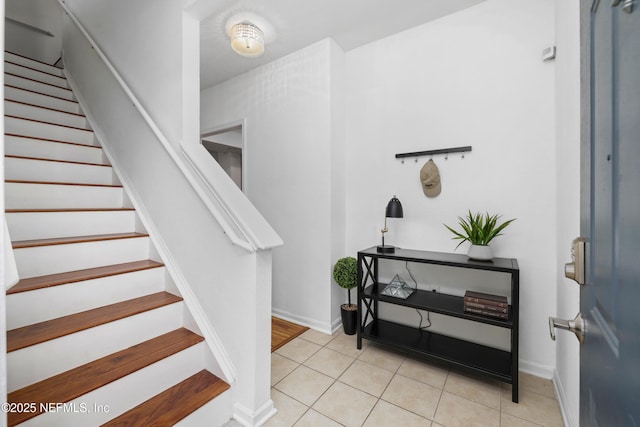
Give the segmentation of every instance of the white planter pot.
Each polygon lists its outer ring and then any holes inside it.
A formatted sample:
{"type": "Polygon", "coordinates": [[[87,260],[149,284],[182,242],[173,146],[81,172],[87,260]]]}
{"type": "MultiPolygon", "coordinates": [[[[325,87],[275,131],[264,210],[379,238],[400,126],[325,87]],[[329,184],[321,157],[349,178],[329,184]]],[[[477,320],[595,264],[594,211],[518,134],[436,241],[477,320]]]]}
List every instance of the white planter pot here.
{"type": "Polygon", "coordinates": [[[492,260],[494,257],[490,246],[472,245],[469,247],[468,255],[470,259],[484,261],[492,260]]]}

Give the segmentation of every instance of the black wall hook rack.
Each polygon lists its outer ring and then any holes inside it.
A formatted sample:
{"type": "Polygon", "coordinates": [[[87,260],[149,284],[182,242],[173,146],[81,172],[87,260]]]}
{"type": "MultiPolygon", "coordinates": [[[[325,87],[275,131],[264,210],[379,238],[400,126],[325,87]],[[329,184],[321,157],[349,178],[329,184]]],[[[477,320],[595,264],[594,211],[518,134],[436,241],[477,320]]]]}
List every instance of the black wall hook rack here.
{"type": "Polygon", "coordinates": [[[472,146],[464,146],[462,147],[458,147],[432,150],[416,152],[404,153],[395,154],[395,158],[400,158],[415,157],[435,155],[442,154],[446,154],[462,152],[462,153],[467,152],[472,152],[472,146]]]}

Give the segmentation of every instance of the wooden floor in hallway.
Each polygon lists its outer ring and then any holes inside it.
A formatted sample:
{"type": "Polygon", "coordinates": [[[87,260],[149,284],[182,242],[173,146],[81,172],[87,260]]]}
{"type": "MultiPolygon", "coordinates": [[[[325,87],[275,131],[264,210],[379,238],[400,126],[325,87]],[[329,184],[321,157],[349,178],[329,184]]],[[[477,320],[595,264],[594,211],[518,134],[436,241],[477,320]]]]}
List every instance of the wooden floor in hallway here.
{"type": "Polygon", "coordinates": [[[272,344],[271,349],[272,352],[276,350],[308,330],[309,328],[272,316],[272,336],[271,340],[272,344]]]}

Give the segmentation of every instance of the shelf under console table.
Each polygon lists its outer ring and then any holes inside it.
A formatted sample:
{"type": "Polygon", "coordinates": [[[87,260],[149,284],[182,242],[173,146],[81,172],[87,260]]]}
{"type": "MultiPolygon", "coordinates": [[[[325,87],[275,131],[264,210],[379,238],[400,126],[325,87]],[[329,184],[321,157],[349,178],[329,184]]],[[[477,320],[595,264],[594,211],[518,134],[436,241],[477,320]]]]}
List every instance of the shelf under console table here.
{"type": "MultiPolygon", "coordinates": [[[[495,258],[491,261],[471,261],[466,255],[402,249],[396,248],[394,253],[378,253],[376,246],[358,252],[358,307],[357,348],[362,349],[362,338],[375,342],[391,346],[429,359],[474,372],[512,385],[512,401],[518,403],[518,329],[519,307],[519,271],[517,259],[495,258]],[[406,299],[385,295],[382,290],[389,284],[378,282],[378,263],[380,259],[414,263],[439,265],[456,268],[483,270],[509,274],[510,278],[510,304],[508,308],[508,317],[503,319],[464,312],[464,297],[443,293],[417,289],[406,299]],[[378,302],[402,306],[490,325],[507,329],[510,334],[510,350],[504,350],[388,320],[379,318],[378,302]]],[[[473,290],[473,283],[468,283],[469,290],[473,290]]]]}

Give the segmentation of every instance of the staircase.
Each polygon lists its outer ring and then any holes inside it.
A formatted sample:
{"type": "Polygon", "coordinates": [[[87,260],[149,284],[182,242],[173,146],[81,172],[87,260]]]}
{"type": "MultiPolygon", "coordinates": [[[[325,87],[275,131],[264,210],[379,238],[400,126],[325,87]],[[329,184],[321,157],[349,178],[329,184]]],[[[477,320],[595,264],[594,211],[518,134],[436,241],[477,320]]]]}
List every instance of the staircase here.
{"type": "Polygon", "coordinates": [[[5,56],[5,172],[6,216],[20,278],[19,282],[7,291],[7,346],[8,400],[16,411],[8,414],[8,426],[128,426],[211,425],[202,421],[228,419],[229,385],[211,373],[212,357],[199,332],[185,327],[194,323],[161,260],[157,259],[151,242],[87,123],[60,69],[8,52],[5,56]]]}

